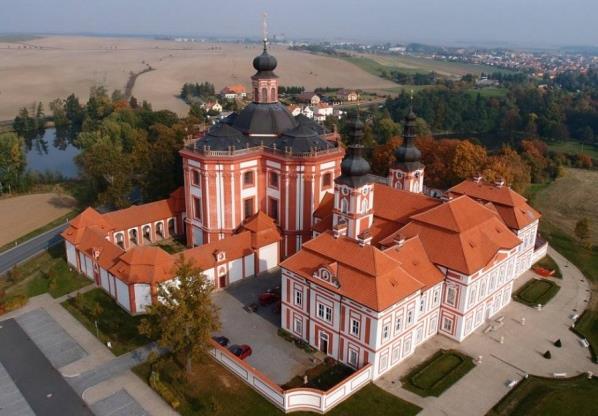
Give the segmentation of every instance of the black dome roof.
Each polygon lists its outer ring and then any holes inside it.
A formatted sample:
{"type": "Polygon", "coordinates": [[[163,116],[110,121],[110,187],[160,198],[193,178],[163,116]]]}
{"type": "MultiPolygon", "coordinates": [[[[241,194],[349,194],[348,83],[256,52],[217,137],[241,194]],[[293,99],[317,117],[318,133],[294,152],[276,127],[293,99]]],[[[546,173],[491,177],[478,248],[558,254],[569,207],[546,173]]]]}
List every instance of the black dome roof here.
{"type": "Polygon", "coordinates": [[[298,124],[303,124],[309,127],[315,131],[319,134],[324,134],[326,133],[326,129],[321,125],[317,123],[312,119],[309,118],[302,113],[301,113],[294,117],[298,124]]]}
{"type": "Polygon", "coordinates": [[[276,58],[268,53],[266,40],[264,40],[264,48],[262,54],[254,58],[253,63],[254,68],[259,72],[255,75],[262,73],[272,73],[277,66],[277,62],[276,58]]]}
{"type": "Polygon", "coordinates": [[[247,105],[238,115],[233,123],[233,127],[246,134],[279,135],[288,130],[297,126],[295,119],[283,105],[279,103],[258,103],[252,102],[247,105]]]}
{"type": "Polygon", "coordinates": [[[237,149],[241,149],[252,145],[252,144],[249,138],[245,136],[238,130],[225,123],[221,122],[211,128],[205,136],[196,142],[195,146],[198,150],[208,146],[210,150],[229,150],[229,148],[233,147],[237,149]]]}
{"type": "Polygon", "coordinates": [[[411,110],[410,113],[406,116],[405,121],[404,133],[403,135],[404,139],[402,145],[396,149],[395,153],[396,165],[404,171],[411,171],[419,169],[422,166],[420,162],[421,158],[421,151],[415,146],[416,132],[415,130],[416,126],[416,114],[411,110]]]}
{"type": "Polygon", "coordinates": [[[352,142],[348,147],[348,152],[341,164],[341,176],[335,179],[335,183],[343,184],[354,188],[358,188],[371,181],[369,174],[371,169],[368,161],[363,156],[363,151],[364,147],[361,141],[364,135],[363,131],[364,125],[357,114],[355,119],[349,122],[350,138],[352,142]]]}
{"type": "Polygon", "coordinates": [[[319,151],[329,149],[334,147],[332,144],[321,138],[318,132],[305,123],[300,123],[298,126],[285,132],[282,136],[273,142],[273,144],[277,149],[285,151],[289,150],[295,153],[307,153],[313,151],[319,151]]]}

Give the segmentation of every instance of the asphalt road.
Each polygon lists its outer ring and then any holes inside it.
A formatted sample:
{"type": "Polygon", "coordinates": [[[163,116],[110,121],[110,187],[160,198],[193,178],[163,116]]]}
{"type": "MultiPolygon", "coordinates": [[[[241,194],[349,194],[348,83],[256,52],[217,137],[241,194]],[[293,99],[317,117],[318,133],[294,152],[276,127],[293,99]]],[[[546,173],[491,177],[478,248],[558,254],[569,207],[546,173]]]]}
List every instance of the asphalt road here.
{"type": "Polygon", "coordinates": [[[15,384],[33,411],[38,415],[57,416],[93,416],[92,412],[82,400],[62,377],[14,319],[0,322],[0,361],[15,384]]]}
{"type": "Polygon", "coordinates": [[[15,265],[27,260],[32,257],[54,245],[60,243],[63,239],[58,235],[67,228],[68,224],[66,223],[46,232],[0,254],[0,277],[15,265]]]}

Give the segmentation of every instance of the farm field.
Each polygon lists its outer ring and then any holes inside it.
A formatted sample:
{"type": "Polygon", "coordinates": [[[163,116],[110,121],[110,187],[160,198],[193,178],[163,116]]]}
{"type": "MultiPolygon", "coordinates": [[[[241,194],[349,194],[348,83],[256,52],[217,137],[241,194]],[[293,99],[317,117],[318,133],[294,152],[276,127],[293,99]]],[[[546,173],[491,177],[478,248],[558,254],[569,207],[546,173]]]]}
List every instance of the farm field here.
{"type": "Polygon", "coordinates": [[[598,147],[593,146],[589,145],[582,145],[581,143],[574,141],[561,141],[563,142],[550,143],[548,144],[549,150],[557,152],[567,153],[572,154],[579,154],[581,153],[586,154],[593,158],[598,159],[598,147]]]}
{"type": "MultiPolygon", "coordinates": [[[[132,93],[140,100],[149,100],[155,109],[169,109],[180,114],[187,113],[187,106],[176,97],[183,83],[208,81],[214,83],[217,90],[228,84],[239,83],[250,87],[250,77],[254,72],[251,60],[262,51],[260,45],[193,43],[181,43],[170,41],[135,38],[116,38],[68,36],[52,36],[18,42],[0,42],[0,120],[12,119],[20,108],[41,101],[47,106],[48,102],[58,97],[65,98],[73,92],[85,101],[91,86],[103,83],[109,90],[124,89],[131,72],[140,72],[149,65],[155,69],[138,77],[132,93]]],[[[273,45],[271,50],[278,60],[279,65],[276,72],[280,77],[280,85],[303,85],[307,90],[320,86],[329,86],[364,89],[382,89],[396,87],[396,83],[381,79],[349,63],[335,58],[290,51],[286,47],[273,45]]]]}
{"type": "Polygon", "coordinates": [[[576,222],[583,217],[589,218],[593,244],[598,246],[598,189],[596,185],[598,181],[598,171],[594,171],[568,168],[563,176],[550,185],[538,191],[534,198],[534,206],[541,211],[545,219],[564,231],[573,236],[576,222]]]}
{"type": "Polygon", "coordinates": [[[19,196],[10,198],[0,199],[0,237],[0,247],[35,230],[71,212],[76,207],[76,202],[72,197],[53,193],[42,193],[19,196]]]}

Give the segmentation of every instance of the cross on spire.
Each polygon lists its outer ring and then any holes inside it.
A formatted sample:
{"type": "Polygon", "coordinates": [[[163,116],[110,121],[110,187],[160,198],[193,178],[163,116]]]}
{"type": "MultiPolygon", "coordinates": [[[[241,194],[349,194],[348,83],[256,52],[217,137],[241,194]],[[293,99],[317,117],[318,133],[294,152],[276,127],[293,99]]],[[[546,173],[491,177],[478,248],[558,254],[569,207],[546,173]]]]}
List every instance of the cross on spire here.
{"type": "Polygon", "coordinates": [[[267,12],[263,12],[262,17],[262,29],[263,39],[265,43],[267,41],[268,33],[267,16],[268,16],[267,12]]]}

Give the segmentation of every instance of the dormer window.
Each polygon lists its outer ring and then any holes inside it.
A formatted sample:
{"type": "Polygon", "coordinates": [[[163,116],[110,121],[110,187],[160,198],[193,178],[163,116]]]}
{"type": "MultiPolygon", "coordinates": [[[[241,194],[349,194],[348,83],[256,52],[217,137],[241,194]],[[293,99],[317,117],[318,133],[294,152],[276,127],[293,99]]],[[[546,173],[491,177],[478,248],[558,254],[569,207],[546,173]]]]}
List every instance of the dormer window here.
{"type": "Polygon", "coordinates": [[[224,251],[217,251],[216,250],[215,255],[217,262],[221,262],[225,260],[226,260],[226,255],[224,251]]]}
{"type": "Polygon", "coordinates": [[[320,272],[320,279],[327,281],[330,281],[331,276],[329,271],[325,269],[321,269],[320,272]]]}
{"type": "MultiPolygon", "coordinates": [[[[326,265],[319,268],[318,270],[314,272],[313,277],[324,281],[333,285],[338,288],[339,284],[336,278],[335,271],[331,269],[329,265],[326,265]]],[[[335,267],[332,268],[335,269],[335,267]]]]}

